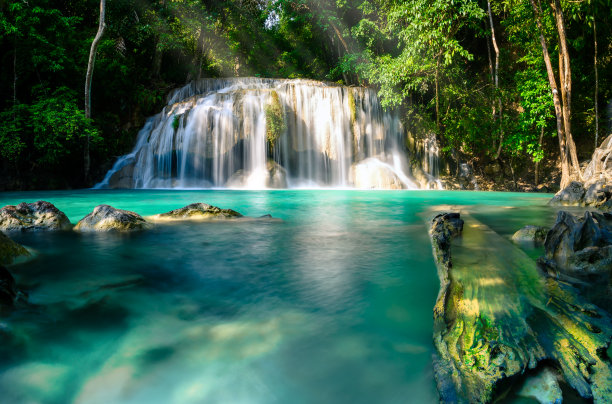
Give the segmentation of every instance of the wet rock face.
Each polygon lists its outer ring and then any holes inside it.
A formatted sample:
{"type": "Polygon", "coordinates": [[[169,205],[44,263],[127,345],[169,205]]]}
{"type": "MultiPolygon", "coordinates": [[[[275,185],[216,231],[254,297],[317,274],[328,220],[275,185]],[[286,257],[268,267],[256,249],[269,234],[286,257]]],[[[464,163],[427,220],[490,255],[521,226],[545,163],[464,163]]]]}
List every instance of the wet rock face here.
{"type": "Polygon", "coordinates": [[[82,232],[105,231],[130,231],[147,229],[152,226],[146,220],[136,213],[130,211],[120,210],[108,205],[98,205],[93,211],[78,222],[73,230],[82,232]]]}
{"type": "Polygon", "coordinates": [[[153,216],[152,219],[157,220],[195,220],[218,219],[230,219],[243,217],[242,214],[230,209],[223,209],[204,203],[194,203],[179,209],[176,209],[169,212],[153,216]]]}
{"type": "Polygon", "coordinates": [[[540,244],[544,243],[549,229],[544,227],[538,226],[528,225],[519,230],[512,235],[512,240],[516,242],[532,242],[536,244],[540,244]]]}
{"type": "Polygon", "coordinates": [[[598,181],[585,187],[582,183],[575,181],[559,192],[549,201],[549,205],[566,206],[580,206],[597,208],[603,211],[608,211],[612,210],[612,185],[607,184],[603,181],[598,181]]]}
{"type": "Polygon", "coordinates": [[[0,232],[0,265],[10,265],[17,259],[30,256],[30,253],[22,246],[16,243],[7,236],[4,233],[0,232]]]}
{"type": "Polygon", "coordinates": [[[578,218],[567,212],[561,210],[558,214],[556,223],[547,235],[545,246],[547,259],[552,261],[559,271],[574,275],[584,275],[608,272],[612,269],[612,215],[586,211],[583,218],[578,218]]]}
{"type": "Polygon", "coordinates": [[[66,215],[49,202],[43,201],[39,201],[34,203],[21,203],[16,206],[10,205],[3,207],[0,211],[0,230],[5,231],[28,230],[66,230],[71,228],[70,222],[66,215]]]}

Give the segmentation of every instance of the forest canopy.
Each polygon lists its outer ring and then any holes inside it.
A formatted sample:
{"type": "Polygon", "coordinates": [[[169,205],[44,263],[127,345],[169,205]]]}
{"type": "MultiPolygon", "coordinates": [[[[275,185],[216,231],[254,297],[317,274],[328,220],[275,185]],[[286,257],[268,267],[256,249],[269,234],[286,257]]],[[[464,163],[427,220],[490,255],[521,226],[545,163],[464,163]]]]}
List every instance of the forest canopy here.
{"type": "Polygon", "coordinates": [[[105,7],[105,30],[97,48],[91,88],[91,117],[86,116],[83,90],[91,45],[98,29],[100,2],[96,0],[1,0],[0,5],[0,95],[0,151],[2,178],[0,188],[60,188],[90,185],[100,179],[115,158],[129,150],[145,118],[159,111],[169,90],[198,78],[247,76],[312,79],[376,88],[385,106],[400,109],[406,128],[418,137],[434,133],[448,159],[466,161],[481,170],[493,162],[530,176],[537,183],[537,165],[541,163],[560,164],[567,181],[580,176],[579,161],[587,158],[610,131],[607,110],[612,94],[612,9],[610,0],[499,0],[487,1],[465,0],[244,0],[222,1],[173,0],[107,0],[105,7]],[[86,155],[91,157],[91,175],[83,169],[86,155]]]}

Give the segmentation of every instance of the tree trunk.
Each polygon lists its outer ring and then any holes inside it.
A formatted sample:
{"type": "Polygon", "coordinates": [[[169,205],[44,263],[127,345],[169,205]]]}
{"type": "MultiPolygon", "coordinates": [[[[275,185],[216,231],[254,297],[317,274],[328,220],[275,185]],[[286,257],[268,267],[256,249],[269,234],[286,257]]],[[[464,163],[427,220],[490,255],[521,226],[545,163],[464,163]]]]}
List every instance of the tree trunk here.
{"type": "Polygon", "coordinates": [[[202,66],[204,62],[205,56],[204,29],[204,25],[202,25],[201,28],[199,38],[199,56],[198,67],[198,71],[197,80],[201,79],[202,75],[202,66]]]}
{"type": "MultiPolygon", "coordinates": [[[[102,37],[106,26],[105,23],[105,6],[106,0],[101,0],[100,4],[99,25],[97,33],[92,43],[89,56],[85,87],[85,114],[86,118],[91,118],[91,87],[96,54],[97,48],[102,37]]],[[[90,165],[90,155],[89,151],[90,145],[90,137],[87,135],[85,147],[84,164],[84,170],[85,180],[87,181],[89,177],[90,165]]]]}
{"type": "MultiPolygon", "coordinates": [[[[535,164],[535,185],[538,186],[539,178],[539,162],[538,160],[535,164]]],[[[544,133],[544,126],[542,126],[538,144],[538,150],[540,150],[542,149],[542,145],[544,133]]]]}
{"type": "Polygon", "coordinates": [[[564,19],[562,9],[559,0],[555,0],[550,2],[555,17],[559,38],[560,49],[559,60],[559,72],[562,98],[563,116],[567,148],[571,159],[572,169],[570,176],[575,177],[580,180],[582,180],[581,172],[575,144],[571,132],[571,108],[572,84],[570,58],[567,43],[564,19]]]}
{"type": "Polygon", "coordinates": [[[599,90],[598,69],[597,56],[598,58],[598,51],[597,34],[595,13],[593,16],[594,44],[594,61],[595,83],[594,107],[595,115],[595,150],[598,146],[599,125],[598,106],[598,94],[599,90]]]}
{"type": "Polygon", "coordinates": [[[436,120],[438,135],[440,135],[440,126],[439,105],[439,71],[440,61],[440,57],[439,55],[436,62],[435,79],[435,102],[436,116],[436,120]]]}
{"type": "Polygon", "coordinates": [[[493,43],[495,54],[495,64],[494,79],[496,94],[498,99],[499,113],[499,119],[500,135],[498,149],[495,158],[496,160],[499,159],[503,144],[504,132],[503,128],[502,103],[501,97],[499,94],[499,48],[496,39],[493,19],[492,14],[490,1],[487,1],[489,21],[490,21],[492,43],[493,43]]]}
{"type": "Polygon", "coordinates": [[[535,16],[535,21],[538,28],[543,55],[554,103],[558,137],[560,150],[561,174],[561,188],[565,188],[571,182],[571,177],[569,161],[569,153],[567,149],[566,142],[563,112],[555,77],[551,62],[547,44],[544,35],[544,29],[542,23],[541,10],[534,0],[530,0],[535,16]]]}
{"type": "Polygon", "coordinates": [[[16,114],[15,107],[17,103],[17,83],[18,79],[17,70],[17,36],[15,33],[14,44],[13,67],[13,115],[14,121],[16,118],[16,114]]]}
{"type": "Polygon", "coordinates": [[[161,67],[163,56],[163,51],[161,46],[159,37],[157,37],[154,52],[153,61],[153,65],[151,71],[151,78],[155,80],[160,78],[161,71],[161,67]]]}

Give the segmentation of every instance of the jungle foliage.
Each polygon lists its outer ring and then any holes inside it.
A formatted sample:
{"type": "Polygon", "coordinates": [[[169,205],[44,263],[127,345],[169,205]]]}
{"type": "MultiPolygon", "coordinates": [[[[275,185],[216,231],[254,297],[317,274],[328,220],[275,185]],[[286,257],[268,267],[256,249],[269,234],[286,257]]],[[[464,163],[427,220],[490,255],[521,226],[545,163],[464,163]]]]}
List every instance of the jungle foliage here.
{"type": "MultiPolygon", "coordinates": [[[[92,119],[85,117],[83,91],[89,50],[98,26],[99,0],[0,0],[0,128],[1,188],[47,188],[91,185],[83,174],[85,139],[90,139],[92,182],[102,176],[115,157],[128,151],[145,117],[157,113],[169,89],[201,77],[252,76],[315,79],[376,87],[386,107],[400,108],[410,131],[416,134],[435,133],[446,155],[481,164],[497,160],[508,161],[533,173],[536,162],[557,160],[559,154],[553,102],[531,0],[265,0],[107,0],[106,5],[106,29],[98,48],[92,87],[92,119]]],[[[556,73],[561,45],[553,9],[558,2],[563,13],[573,80],[571,122],[579,157],[586,158],[609,131],[606,112],[607,103],[612,97],[612,9],[610,0],[540,1],[543,32],[556,73]]]]}

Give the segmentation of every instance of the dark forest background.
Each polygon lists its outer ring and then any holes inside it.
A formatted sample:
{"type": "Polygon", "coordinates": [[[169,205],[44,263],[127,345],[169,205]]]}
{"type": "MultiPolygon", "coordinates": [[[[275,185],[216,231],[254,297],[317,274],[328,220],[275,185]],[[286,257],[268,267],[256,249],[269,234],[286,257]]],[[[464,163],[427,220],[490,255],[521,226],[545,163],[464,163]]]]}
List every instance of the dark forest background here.
{"type": "Polygon", "coordinates": [[[99,181],[116,157],[129,151],[145,118],[160,111],[169,90],[198,78],[244,76],[318,79],[346,85],[372,86],[378,90],[385,106],[400,108],[406,127],[415,137],[436,134],[446,161],[467,162],[482,176],[519,178],[531,183],[558,180],[559,136],[550,82],[543,56],[542,38],[546,43],[556,77],[564,55],[571,61],[571,132],[580,161],[589,158],[595,147],[610,132],[608,102],[612,97],[612,15],[610,0],[563,1],[517,0],[488,1],[456,0],[403,1],[381,0],[242,0],[226,1],[166,0],[107,0],[106,5],[106,29],[98,48],[93,78],[91,119],[84,114],[84,86],[90,47],[99,25],[100,2],[96,0],[0,0],[0,189],[44,189],[85,187],[99,181]],[[90,145],[91,171],[86,176],[84,163],[87,141],[90,145]],[[562,18],[565,40],[560,37],[559,14],[562,18]]]}

